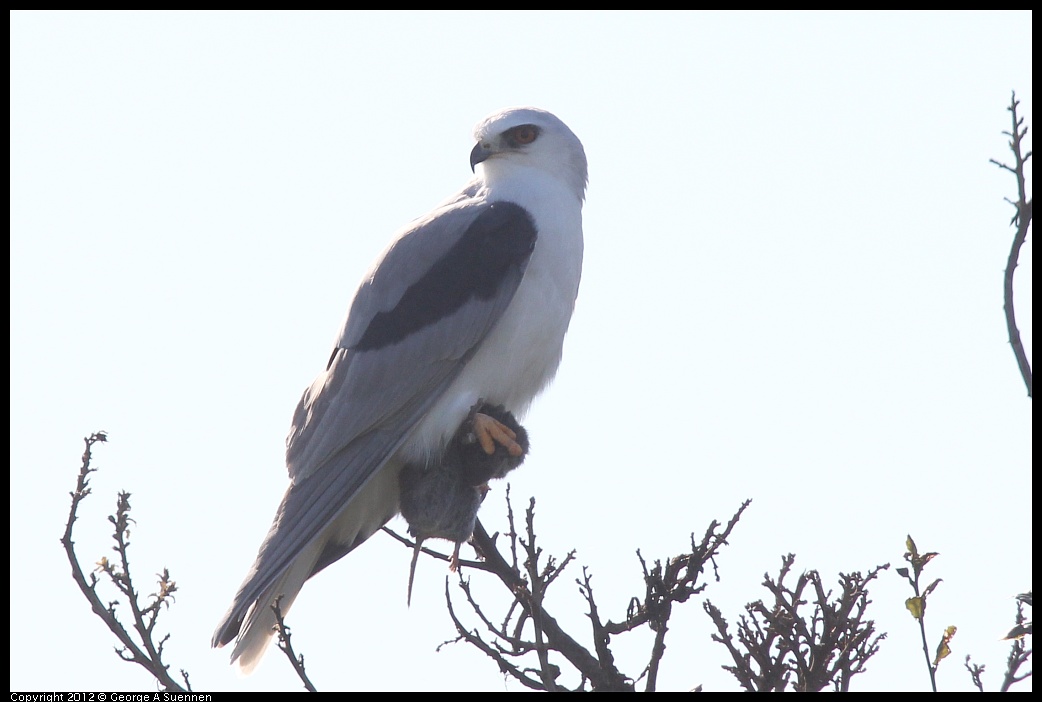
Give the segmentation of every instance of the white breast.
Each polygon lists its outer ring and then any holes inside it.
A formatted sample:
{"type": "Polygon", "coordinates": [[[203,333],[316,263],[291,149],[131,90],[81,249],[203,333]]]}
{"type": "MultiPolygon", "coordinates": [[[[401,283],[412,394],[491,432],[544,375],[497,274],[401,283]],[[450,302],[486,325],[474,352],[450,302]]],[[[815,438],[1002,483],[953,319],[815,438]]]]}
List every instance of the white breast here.
{"type": "Polygon", "coordinates": [[[547,386],[555,374],[561,359],[563,340],[571,318],[580,278],[583,250],[581,202],[555,179],[529,171],[514,179],[499,179],[495,188],[480,191],[477,196],[492,201],[509,200],[524,207],[533,218],[537,231],[536,245],[521,283],[509,307],[461,373],[421,422],[403,450],[405,459],[418,460],[445,445],[464,419],[472,406],[480,400],[502,405],[521,418],[536,395],[547,386]]]}

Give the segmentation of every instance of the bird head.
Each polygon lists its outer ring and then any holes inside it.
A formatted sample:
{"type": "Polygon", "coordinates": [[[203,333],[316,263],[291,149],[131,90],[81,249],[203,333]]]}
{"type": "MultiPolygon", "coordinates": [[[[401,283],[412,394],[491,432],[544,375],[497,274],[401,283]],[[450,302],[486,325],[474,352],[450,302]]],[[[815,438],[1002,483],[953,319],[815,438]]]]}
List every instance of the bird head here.
{"type": "Polygon", "coordinates": [[[581,142],[563,122],[551,113],[537,108],[525,107],[506,109],[493,114],[481,121],[475,128],[474,135],[476,142],[470,157],[472,169],[487,183],[516,169],[537,169],[567,182],[579,199],[583,199],[587,180],[587,161],[581,142]],[[480,164],[482,172],[477,172],[480,164]]]}

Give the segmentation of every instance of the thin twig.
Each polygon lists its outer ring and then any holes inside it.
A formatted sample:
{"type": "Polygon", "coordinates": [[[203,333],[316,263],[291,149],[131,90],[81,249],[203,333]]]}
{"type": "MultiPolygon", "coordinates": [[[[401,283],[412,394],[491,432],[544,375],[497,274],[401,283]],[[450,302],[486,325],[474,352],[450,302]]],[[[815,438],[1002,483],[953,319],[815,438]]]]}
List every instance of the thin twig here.
{"type": "Polygon", "coordinates": [[[270,607],[275,617],[276,623],[274,628],[278,638],[278,646],[288,658],[297,675],[303,683],[306,690],[310,692],[317,692],[316,688],[305,672],[304,655],[295,653],[291,643],[291,635],[290,628],[286,626],[281,608],[282,595],[280,594],[273,602],[270,607]]]}
{"type": "MultiPolygon", "coordinates": [[[[412,549],[416,547],[416,542],[399,534],[385,525],[381,530],[404,545],[412,549]]],[[[421,547],[420,551],[440,561],[451,562],[451,554],[444,553],[425,547],[421,547]]],[[[481,570],[492,570],[480,561],[459,559],[458,564],[462,567],[466,567],[481,570]]]]}
{"type": "Polygon", "coordinates": [[[971,657],[968,653],[965,658],[964,666],[970,674],[972,682],[979,692],[984,692],[983,683],[981,677],[985,671],[986,666],[973,663],[971,663],[971,657]]]}

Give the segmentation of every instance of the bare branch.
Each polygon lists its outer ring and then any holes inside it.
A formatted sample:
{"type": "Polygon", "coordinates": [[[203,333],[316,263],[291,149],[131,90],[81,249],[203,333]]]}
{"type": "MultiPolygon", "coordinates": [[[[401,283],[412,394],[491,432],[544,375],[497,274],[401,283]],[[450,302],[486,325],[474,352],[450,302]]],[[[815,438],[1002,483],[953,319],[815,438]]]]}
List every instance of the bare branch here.
{"type": "Polygon", "coordinates": [[[798,691],[819,691],[831,686],[834,691],[848,691],[852,677],[865,671],[865,663],[876,653],[886,634],[876,634],[874,621],[864,619],[869,603],[867,586],[888,564],[874,568],[865,577],[858,572],[839,575],[840,591],[836,597],[825,587],[816,571],[808,571],[798,576],[793,587],[784,584],[794,562],[794,555],[785,555],[777,580],[766,575],[763,585],[774,595],[774,604],[770,608],[761,600],[746,605],[746,615],[740,616],[736,643],[720,610],[707,601],[703,606],[718,629],[712,638],[726,647],[735,665],[725,667],[747,691],[783,691],[789,686],[798,691]],[[807,616],[802,611],[809,603],[813,607],[807,616]]]}
{"type": "MultiPolygon", "coordinates": [[[[447,580],[445,592],[447,606],[450,616],[460,635],[455,641],[463,640],[474,646],[496,661],[502,673],[510,675],[527,687],[536,690],[544,690],[543,683],[539,680],[527,676],[515,665],[506,659],[500,650],[489,645],[475,632],[468,631],[456,615],[449,591],[447,580]]],[[[473,602],[468,589],[468,601],[473,602]]]]}
{"type": "Polygon", "coordinates": [[[136,641],[116,616],[117,601],[104,604],[97,593],[98,578],[92,572],[89,584],[75,552],[73,529],[79,505],[91,492],[89,485],[90,474],[97,471],[91,465],[93,445],[107,441],[106,432],[97,432],[85,438],[85,449],[75,491],[71,493],[72,501],[68,520],[61,541],[72,569],[72,576],[94,612],[117,638],[121,645],[115,649],[122,660],[135,663],[146,669],[167,691],[191,691],[186,671],[180,671],[186,687],[177,683],[169,674],[168,666],[162,662],[163,647],[169,636],[164,637],[156,644],[153,639],[153,633],[162,605],[169,606],[177,589],[166,568],[159,576],[158,590],[149,596],[155,600],[151,605],[142,608],[131,576],[129,558],[130,493],[121,492],[118,498],[116,513],[108,518],[115,528],[113,537],[116,544],[113,548],[119,555],[119,564],[115,565],[103,557],[98,561],[96,572],[104,572],[126,599],[131,609],[134,628],[141,642],[136,641]]]}
{"type": "Polygon", "coordinates": [[[1011,114],[1012,124],[1011,131],[1002,133],[1010,137],[1009,146],[1014,156],[1014,166],[1010,166],[991,158],[990,162],[1014,175],[1017,182],[1018,200],[1014,202],[1007,199],[1016,209],[1010,225],[1015,225],[1016,229],[1004,274],[1004,309],[1009,339],[1020,371],[1026,386],[1029,399],[1032,395],[1032,370],[1023,345],[1015,316],[1013,291],[1014,273],[1019,261],[1020,251],[1026,239],[1032,216],[1032,200],[1027,196],[1024,164],[1031,158],[1031,152],[1023,153],[1022,141],[1029,129],[1023,125],[1024,119],[1017,116],[1018,101],[1013,92],[1008,110],[1011,114]]]}
{"type": "Polygon", "coordinates": [[[1030,606],[1031,596],[1028,592],[1025,599],[1024,595],[1018,597],[1016,619],[1016,625],[1013,630],[1014,636],[1006,636],[1013,639],[1007,662],[1007,666],[1001,688],[1002,693],[1008,691],[1011,686],[1032,676],[1032,670],[1018,676],[1019,669],[1030,660],[1032,652],[1026,645],[1025,641],[1031,634],[1031,622],[1024,614],[1025,603],[1030,606]]]}
{"type": "MultiPolygon", "coordinates": [[[[578,690],[633,690],[633,679],[619,671],[610,647],[611,637],[648,624],[656,633],[648,665],[640,677],[647,677],[646,690],[656,689],[659,666],[665,651],[664,639],[673,602],[685,602],[706,587],[697,581],[706,568],[717,555],[750,502],[744,503],[725,527],[713,521],[700,542],[691,537],[692,552],[660,561],[650,568],[638,552],[645,583],[644,598],[632,598],[625,619],[617,623],[603,620],[595,599],[592,574],[584,567],[582,578],[575,581],[587,604],[594,642],[592,652],[563,630],[545,606],[545,594],[575,557],[574,550],[560,560],[544,553],[539,544],[534,522],[535,501],[530,499],[523,536],[516,527],[508,488],[507,495],[508,532],[490,537],[479,520],[471,542],[485,562],[462,561],[460,565],[494,573],[511,594],[511,602],[500,624],[493,623],[475,599],[469,581],[460,574],[459,585],[470,608],[492,638],[488,641],[476,630],[467,628],[460,619],[448,589],[446,594],[450,615],[459,636],[441,645],[463,641],[473,645],[495,661],[500,670],[532,689],[562,690],[560,667],[553,658],[560,654],[579,674],[578,690]],[[509,542],[501,552],[496,541],[501,535],[509,542]],[[535,657],[531,668],[524,665],[525,656],[535,657]]],[[[392,533],[405,546],[416,547],[411,541],[392,533]]],[[[423,549],[428,554],[445,560],[449,557],[423,549]]]]}

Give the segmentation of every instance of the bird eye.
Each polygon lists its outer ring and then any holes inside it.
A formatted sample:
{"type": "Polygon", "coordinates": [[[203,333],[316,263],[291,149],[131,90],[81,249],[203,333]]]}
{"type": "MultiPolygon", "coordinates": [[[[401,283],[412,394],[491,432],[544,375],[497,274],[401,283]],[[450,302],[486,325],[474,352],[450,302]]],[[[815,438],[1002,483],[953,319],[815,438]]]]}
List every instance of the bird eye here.
{"type": "Polygon", "coordinates": [[[522,125],[507,131],[511,141],[515,145],[520,146],[529,144],[535,141],[539,134],[539,128],[534,125],[522,125]]]}

